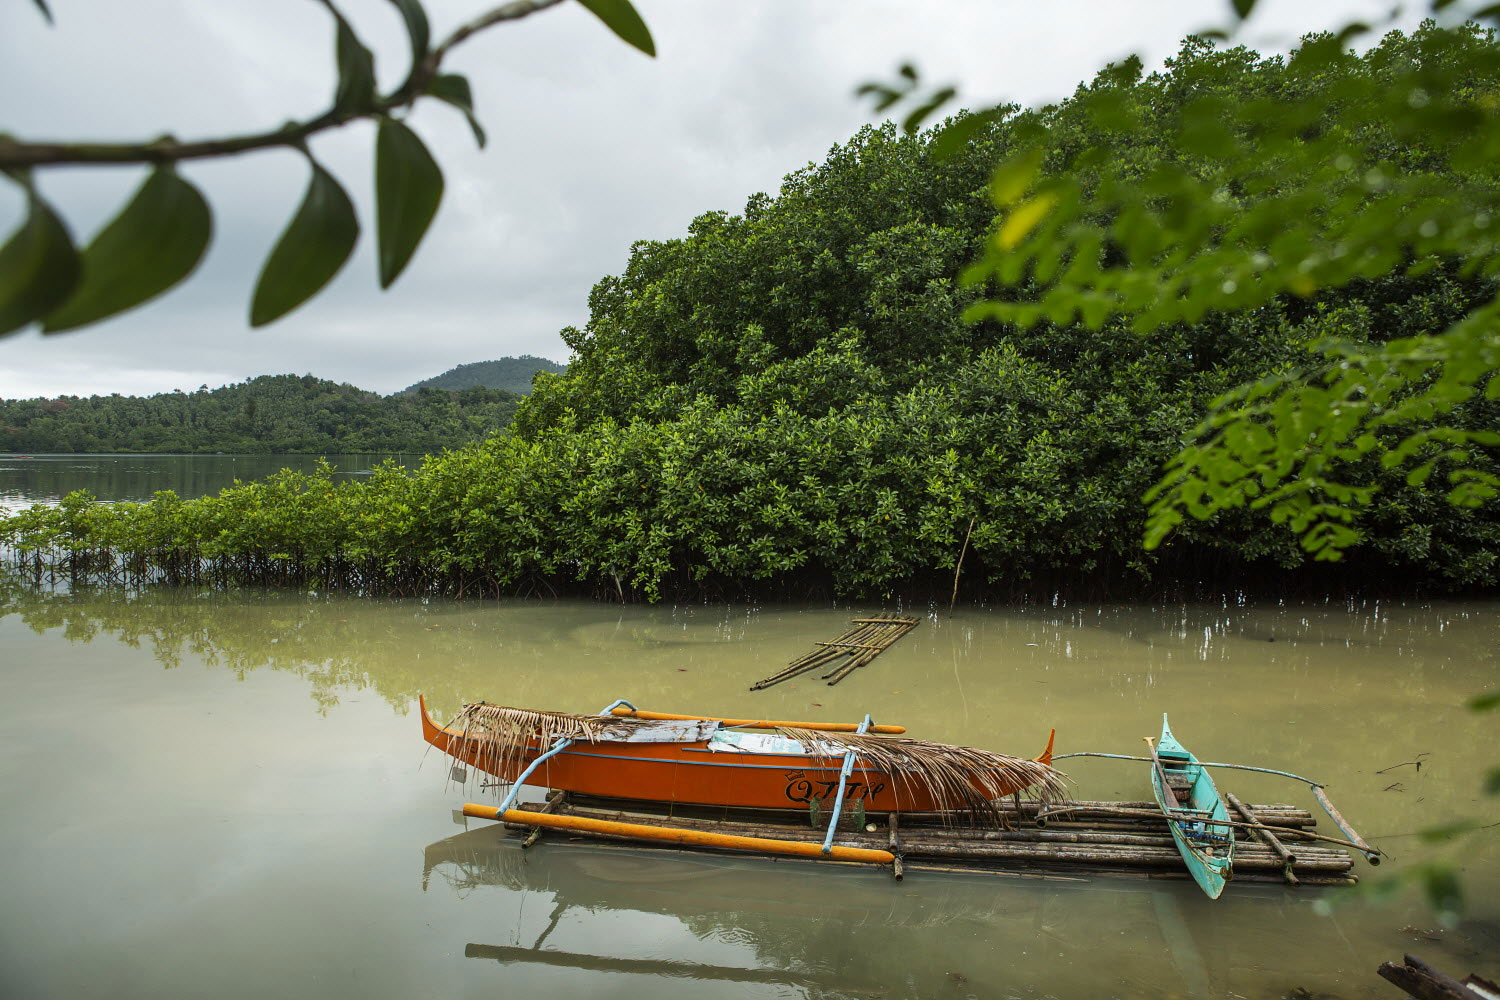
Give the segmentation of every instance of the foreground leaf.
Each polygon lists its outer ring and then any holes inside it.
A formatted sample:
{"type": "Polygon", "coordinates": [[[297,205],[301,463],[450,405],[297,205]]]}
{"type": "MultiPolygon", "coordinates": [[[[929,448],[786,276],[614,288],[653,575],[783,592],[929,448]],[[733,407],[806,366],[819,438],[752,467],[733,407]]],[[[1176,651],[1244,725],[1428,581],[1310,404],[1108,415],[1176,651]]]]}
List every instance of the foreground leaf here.
{"type": "Polygon", "coordinates": [[[337,25],[336,56],[339,76],[334,103],[339,110],[354,112],[363,112],[373,107],[377,99],[373,53],[362,44],[348,23],[340,16],[337,25]]]}
{"type": "Polygon", "coordinates": [[[435,77],[427,87],[426,93],[458,109],[464,113],[481,149],[486,145],[487,137],[474,112],[472,92],[469,82],[466,77],[455,74],[444,74],[435,77]]]}
{"type": "Polygon", "coordinates": [[[398,9],[405,24],[412,51],[411,73],[415,73],[425,58],[430,41],[430,29],[425,10],[420,0],[390,0],[398,9]]]}
{"type": "Polygon", "coordinates": [[[381,120],[377,133],[375,175],[379,271],[381,288],[388,288],[403,271],[434,217],[443,194],[444,183],[441,171],[418,136],[401,122],[388,118],[381,120]]]}
{"type": "Polygon", "coordinates": [[[313,163],[311,179],[302,204],[271,252],[260,275],[251,305],[250,322],[252,327],[263,326],[290,312],[321,290],[339,271],[352,253],[359,234],[359,224],[353,204],[336,179],[318,164],[313,163]]]}
{"type": "Polygon", "coordinates": [[[629,0],[578,0],[581,4],[597,17],[621,39],[653,58],[656,54],[654,42],[645,23],[629,0]]]}
{"type": "Polygon", "coordinates": [[[144,303],[186,278],[199,265],[212,234],[211,210],[200,192],[170,167],[156,167],[125,208],[93,240],[82,255],[82,277],[73,295],[43,319],[43,332],[57,332],[91,324],[144,303]]]}
{"type": "Polygon", "coordinates": [[[32,191],[28,197],[28,217],[0,250],[0,336],[14,331],[47,313],[63,302],[76,286],[81,269],[80,262],[66,227],[46,202],[32,191]]]}

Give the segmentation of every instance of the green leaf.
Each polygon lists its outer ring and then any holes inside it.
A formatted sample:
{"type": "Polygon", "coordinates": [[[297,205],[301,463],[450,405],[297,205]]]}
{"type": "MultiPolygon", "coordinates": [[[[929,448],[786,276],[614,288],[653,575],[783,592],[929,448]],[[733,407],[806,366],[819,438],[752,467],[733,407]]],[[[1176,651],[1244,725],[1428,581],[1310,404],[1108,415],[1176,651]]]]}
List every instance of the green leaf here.
{"type": "Polygon", "coordinates": [[[390,0],[398,9],[404,21],[411,45],[412,53],[411,73],[415,73],[425,58],[430,42],[430,27],[425,11],[420,0],[390,0]]]}
{"type": "Polygon", "coordinates": [[[80,262],[66,227],[47,203],[33,191],[29,191],[27,218],[0,250],[0,335],[7,334],[46,314],[63,302],[76,286],[81,269],[80,262]]]}
{"type": "Polygon", "coordinates": [[[656,54],[654,42],[645,23],[629,0],[578,0],[581,4],[597,17],[621,39],[653,58],[656,54]]]}
{"type": "Polygon", "coordinates": [[[1500,768],[1491,768],[1485,774],[1482,786],[1483,790],[1486,795],[1495,795],[1500,794],[1500,768]]]}
{"type": "Polygon", "coordinates": [[[466,117],[480,148],[484,147],[487,139],[486,134],[474,113],[471,87],[466,77],[455,74],[444,74],[435,77],[427,87],[426,93],[462,111],[466,117]]]}
{"type": "Polygon", "coordinates": [[[211,210],[200,192],[168,166],[158,167],[150,174],[127,205],[91,242],[82,255],[82,275],[74,294],[43,319],[43,332],[57,332],[91,324],[144,303],[186,278],[199,264],[212,236],[211,210]]]}
{"type": "Polygon", "coordinates": [[[937,129],[932,136],[929,148],[934,158],[940,160],[948,159],[966,145],[992,121],[991,113],[967,115],[951,120],[937,129]]]}
{"type": "Polygon", "coordinates": [[[1476,697],[1468,702],[1468,708],[1473,711],[1480,712],[1492,710],[1500,706],[1500,689],[1476,697]]]}
{"type": "Polygon", "coordinates": [[[1007,214],[997,230],[994,238],[997,245],[1005,250],[1015,249],[1054,208],[1058,200],[1057,194],[1050,192],[1044,192],[1023,203],[1007,214]]]}
{"type": "Polygon", "coordinates": [[[434,217],[443,194],[444,183],[441,171],[417,135],[399,121],[385,117],[379,123],[376,145],[375,184],[377,207],[377,235],[380,282],[382,288],[388,288],[403,271],[434,217]]]}
{"type": "Polygon", "coordinates": [[[1472,820],[1465,819],[1444,824],[1428,827],[1420,831],[1419,836],[1423,842],[1432,844],[1443,843],[1453,840],[1478,828],[1477,824],[1472,820]]]}
{"type": "Polygon", "coordinates": [[[1463,910],[1463,895],[1461,885],[1455,872],[1447,866],[1433,866],[1422,870],[1421,881],[1429,906],[1440,915],[1456,915],[1463,910]]]}
{"type": "Polygon", "coordinates": [[[903,131],[910,136],[920,130],[922,124],[933,112],[953,98],[956,94],[955,88],[947,87],[936,92],[932,97],[909,113],[903,123],[903,131]]]}
{"type": "Polygon", "coordinates": [[[1013,157],[995,170],[990,183],[992,199],[997,206],[1004,208],[1020,200],[1029,188],[1039,169],[1043,158],[1042,147],[1033,147],[1013,157]]]}
{"type": "Polygon", "coordinates": [[[337,17],[336,56],[339,75],[334,102],[336,109],[351,112],[364,112],[374,107],[377,101],[376,84],[373,53],[361,43],[349,25],[342,17],[337,17]]]}
{"type": "Polygon", "coordinates": [[[1257,0],[1232,0],[1232,5],[1237,16],[1242,20],[1249,17],[1255,6],[1257,0]]]}
{"type": "Polygon", "coordinates": [[[354,206],[334,177],[316,163],[312,163],[312,177],[301,205],[266,260],[253,295],[250,314],[251,327],[258,327],[271,323],[311,298],[337,274],[352,253],[359,234],[359,225],[354,206]]]}

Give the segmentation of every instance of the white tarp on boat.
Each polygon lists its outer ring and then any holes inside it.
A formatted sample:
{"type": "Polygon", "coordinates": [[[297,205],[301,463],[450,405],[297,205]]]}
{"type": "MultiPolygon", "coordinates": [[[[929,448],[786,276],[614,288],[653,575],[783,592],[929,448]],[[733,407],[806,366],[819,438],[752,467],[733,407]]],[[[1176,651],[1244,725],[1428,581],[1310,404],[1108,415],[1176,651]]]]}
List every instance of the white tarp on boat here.
{"type": "MultiPolygon", "coordinates": [[[[770,733],[723,729],[713,735],[708,744],[708,750],[715,751],[760,754],[811,756],[808,750],[796,740],[770,733]]],[[[843,749],[826,745],[823,756],[843,757],[843,749]]]]}
{"type": "Polygon", "coordinates": [[[671,743],[704,741],[713,735],[719,724],[716,720],[629,720],[632,724],[627,735],[620,738],[609,737],[609,742],[646,743],[671,743]]]}

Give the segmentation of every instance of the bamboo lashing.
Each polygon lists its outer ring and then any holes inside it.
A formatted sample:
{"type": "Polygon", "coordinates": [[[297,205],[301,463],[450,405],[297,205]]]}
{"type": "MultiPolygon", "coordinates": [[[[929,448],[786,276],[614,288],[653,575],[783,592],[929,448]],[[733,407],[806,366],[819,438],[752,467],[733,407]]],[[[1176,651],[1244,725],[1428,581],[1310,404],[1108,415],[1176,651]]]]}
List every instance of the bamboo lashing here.
{"type": "Polygon", "coordinates": [[[821,676],[830,686],[837,683],[858,668],[866,665],[920,622],[916,618],[858,618],[851,620],[851,627],[832,641],[815,643],[815,649],[791,662],[782,670],[753,684],[750,690],[761,690],[818,668],[829,667],[821,676]]]}

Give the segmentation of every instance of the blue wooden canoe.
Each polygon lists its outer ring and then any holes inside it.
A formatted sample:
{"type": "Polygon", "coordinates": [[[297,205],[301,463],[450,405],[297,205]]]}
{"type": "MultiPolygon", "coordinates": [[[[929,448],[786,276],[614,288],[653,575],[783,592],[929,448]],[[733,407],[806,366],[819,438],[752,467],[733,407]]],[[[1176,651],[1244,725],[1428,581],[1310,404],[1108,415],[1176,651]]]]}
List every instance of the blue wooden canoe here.
{"type": "Polygon", "coordinates": [[[1234,840],[1226,808],[1207,770],[1172,734],[1164,713],[1161,735],[1155,753],[1160,765],[1152,764],[1151,781],[1157,804],[1169,818],[1169,826],[1174,840],[1193,877],[1210,898],[1218,898],[1232,875],[1234,840]],[[1171,787],[1164,787],[1163,776],[1167,785],[1186,790],[1186,799],[1180,802],[1171,787]]]}

